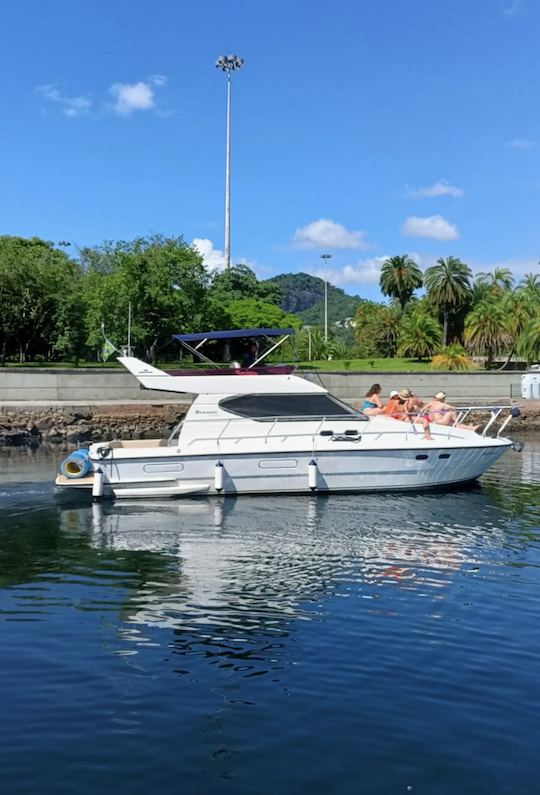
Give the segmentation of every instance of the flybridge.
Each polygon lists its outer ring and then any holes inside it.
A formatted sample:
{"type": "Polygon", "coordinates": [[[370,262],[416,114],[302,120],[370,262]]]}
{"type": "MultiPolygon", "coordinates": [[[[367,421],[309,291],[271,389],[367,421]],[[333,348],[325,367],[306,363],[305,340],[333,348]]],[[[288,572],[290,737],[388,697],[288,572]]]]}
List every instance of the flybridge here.
{"type": "Polygon", "coordinates": [[[242,377],[232,370],[224,370],[217,372],[211,377],[205,374],[172,374],[161,370],[133,357],[119,357],[118,361],[137,378],[144,388],[163,391],[183,393],[232,395],[256,393],[261,394],[296,394],[327,393],[324,388],[297,376],[288,374],[262,374],[255,371],[252,376],[242,377]]]}
{"type": "Polygon", "coordinates": [[[230,330],[184,334],[176,334],[172,337],[181,342],[201,342],[215,340],[223,340],[245,338],[254,338],[283,336],[287,337],[293,334],[296,329],[290,328],[285,329],[273,328],[253,328],[249,329],[230,330]]]}
{"type": "Polygon", "coordinates": [[[143,388],[164,391],[211,395],[270,394],[298,394],[327,393],[323,387],[291,374],[293,367],[289,365],[259,366],[264,359],[293,333],[295,329],[263,328],[255,328],[181,334],[173,335],[173,339],[179,341],[191,354],[212,366],[213,370],[183,370],[163,371],[133,357],[119,357],[118,361],[139,380],[143,388]],[[248,365],[242,367],[233,361],[228,368],[224,369],[201,352],[200,348],[207,342],[218,340],[226,340],[244,339],[249,342],[263,337],[280,339],[248,365]]]}
{"type": "MultiPolygon", "coordinates": [[[[218,369],[218,365],[199,350],[207,342],[220,340],[224,341],[240,339],[250,340],[279,337],[280,339],[245,368],[248,371],[257,368],[266,357],[276,349],[296,331],[292,328],[283,329],[275,328],[252,328],[248,329],[242,329],[202,332],[186,334],[175,334],[172,338],[178,341],[190,354],[218,369]]],[[[279,372],[284,372],[282,367],[279,372]]],[[[292,368],[285,370],[290,372],[292,368]]]]}

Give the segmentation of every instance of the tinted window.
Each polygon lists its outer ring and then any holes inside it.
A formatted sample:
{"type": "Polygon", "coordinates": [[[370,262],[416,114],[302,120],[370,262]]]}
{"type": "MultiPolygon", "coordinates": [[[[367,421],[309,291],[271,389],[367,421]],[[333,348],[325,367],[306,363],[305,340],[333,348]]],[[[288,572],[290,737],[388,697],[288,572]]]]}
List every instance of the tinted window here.
{"type": "Polygon", "coordinates": [[[227,398],[219,402],[220,407],[226,411],[248,418],[292,418],[343,417],[367,420],[365,416],[356,412],[351,408],[332,397],[325,394],[295,394],[281,395],[277,394],[257,395],[253,394],[227,398]]]}

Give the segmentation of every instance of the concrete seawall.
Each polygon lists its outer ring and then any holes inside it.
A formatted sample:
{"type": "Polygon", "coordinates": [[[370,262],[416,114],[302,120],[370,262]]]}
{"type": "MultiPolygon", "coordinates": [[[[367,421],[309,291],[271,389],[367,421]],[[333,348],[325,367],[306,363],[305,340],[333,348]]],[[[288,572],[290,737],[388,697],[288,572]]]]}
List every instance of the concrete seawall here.
{"type": "Polygon", "coordinates": [[[334,395],[348,402],[362,399],[372,384],[380,382],[383,392],[383,398],[388,396],[391,390],[408,388],[421,397],[428,398],[440,390],[446,392],[448,400],[462,405],[501,402],[505,402],[521,398],[521,372],[491,372],[485,371],[461,373],[437,372],[411,372],[393,373],[372,371],[368,373],[327,373],[323,372],[304,374],[309,380],[320,383],[334,395]]]}
{"type": "MultiPolygon", "coordinates": [[[[116,401],[177,401],[174,393],[141,389],[135,377],[123,370],[109,369],[62,369],[0,368],[0,402],[18,403],[32,401],[51,403],[58,401],[76,404],[116,401]]],[[[377,382],[383,386],[383,396],[387,396],[392,389],[410,388],[421,397],[428,397],[441,390],[446,392],[449,400],[463,404],[504,401],[519,398],[521,393],[520,384],[521,373],[513,371],[507,372],[475,372],[459,373],[437,372],[393,373],[372,371],[360,373],[299,373],[308,379],[320,383],[336,396],[347,401],[360,400],[371,385],[377,382]]],[[[185,403],[185,397],[178,394],[178,399],[185,403]]]]}
{"type": "Polygon", "coordinates": [[[0,368],[0,402],[40,401],[53,403],[57,401],[81,404],[103,401],[134,400],[141,401],[171,398],[171,393],[142,389],[136,378],[125,370],[88,368],[64,369],[0,368]]]}

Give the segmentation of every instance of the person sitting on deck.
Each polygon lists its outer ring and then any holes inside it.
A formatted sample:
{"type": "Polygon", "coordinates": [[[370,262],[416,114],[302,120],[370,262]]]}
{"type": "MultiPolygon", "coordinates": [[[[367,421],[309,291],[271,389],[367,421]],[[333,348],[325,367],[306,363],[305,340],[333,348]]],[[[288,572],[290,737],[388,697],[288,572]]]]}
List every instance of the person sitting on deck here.
{"type": "Polygon", "coordinates": [[[423,425],[424,433],[423,439],[428,440],[432,440],[430,429],[429,418],[422,414],[418,417],[418,408],[419,399],[408,389],[404,389],[399,392],[396,398],[392,398],[388,401],[387,406],[392,402],[392,406],[390,411],[386,412],[390,416],[396,419],[413,423],[418,421],[423,425]]]}
{"type": "Polygon", "coordinates": [[[446,402],[446,393],[440,391],[433,396],[433,399],[423,406],[421,416],[425,417],[429,421],[439,425],[447,426],[452,425],[459,428],[476,431],[479,425],[469,425],[457,423],[457,411],[455,407],[446,402]]]}
{"type": "Polygon", "coordinates": [[[399,402],[399,392],[396,390],[391,390],[389,398],[383,410],[383,414],[388,416],[392,416],[396,413],[399,402]]]}
{"type": "Polygon", "coordinates": [[[384,409],[384,406],[381,400],[380,395],[382,388],[380,384],[376,383],[368,390],[359,410],[365,414],[374,416],[383,413],[384,409]]]}

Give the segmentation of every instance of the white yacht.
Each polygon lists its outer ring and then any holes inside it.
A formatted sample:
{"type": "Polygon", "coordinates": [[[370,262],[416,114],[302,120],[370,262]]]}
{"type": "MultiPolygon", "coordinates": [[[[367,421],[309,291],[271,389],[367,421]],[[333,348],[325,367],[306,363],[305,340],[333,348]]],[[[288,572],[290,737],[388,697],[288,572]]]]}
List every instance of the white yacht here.
{"type": "MultiPolygon", "coordinates": [[[[288,372],[265,372],[258,368],[260,358],[245,369],[216,370],[214,374],[170,374],[129,355],[118,359],[147,389],[196,395],[185,417],[165,440],[122,440],[95,443],[65,459],[55,485],[61,490],[87,489],[95,498],[174,497],[188,495],[329,492],[389,491],[445,487],[476,480],[513,444],[501,434],[512,415],[507,417],[495,438],[485,434],[502,412],[504,407],[479,407],[491,410],[491,418],[481,435],[463,426],[461,422],[473,409],[464,407],[454,426],[431,425],[431,440],[424,440],[421,425],[382,416],[366,416],[329,394],[325,387],[288,372]]],[[[183,335],[193,342],[217,337],[201,335],[183,335]]]]}

